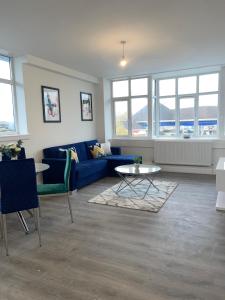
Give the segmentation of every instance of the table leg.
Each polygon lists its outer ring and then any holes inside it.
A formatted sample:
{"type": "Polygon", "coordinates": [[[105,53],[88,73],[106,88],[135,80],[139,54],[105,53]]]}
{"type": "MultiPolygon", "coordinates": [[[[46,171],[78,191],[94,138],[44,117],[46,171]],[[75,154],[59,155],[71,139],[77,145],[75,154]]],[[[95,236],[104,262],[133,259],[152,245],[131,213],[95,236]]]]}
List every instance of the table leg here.
{"type": "Polygon", "coordinates": [[[129,187],[136,195],[140,197],[140,195],[136,192],[135,188],[139,185],[145,180],[149,183],[149,184],[144,192],[142,199],[146,198],[145,197],[148,193],[151,186],[153,186],[159,193],[159,188],[154,184],[153,179],[151,176],[147,176],[150,174],[135,174],[134,178],[130,180],[129,181],[129,176],[126,175],[119,172],[117,172],[121,179],[121,181],[116,191],[113,191],[117,194],[127,187],[129,187]],[[134,183],[135,179],[137,181],[134,183]]]}
{"type": "Polygon", "coordinates": [[[17,214],[22,225],[24,229],[26,234],[30,233],[29,232],[29,229],[27,224],[25,220],[21,211],[17,212],[17,214]]]}
{"type": "Polygon", "coordinates": [[[126,188],[126,183],[125,185],[122,189],[122,185],[124,182],[123,178],[120,173],[117,174],[120,176],[121,180],[119,185],[116,191],[115,192],[116,194],[120,192],[118,191],[121,191],[125,186],[126,188]]]}
{"type": "Polygon", "coordinates": [[[151,177],[145,176],[146,180],[148,180],[149,181],[152,186],[153,184],[154,189],[155,188],[158,192],[159,190],[155,184],[154,185],[153,179],[149,178],[151,177]]]}
{"type": "Polygon", "coordinates": [[[132,191],[138,196],[137,192],[134,189],[132,185],[132,183],[135,179],[136,181],[136,176],[133,180],[129,181],[126,177],[125,175],[118,173],[122,181],[121,182],[117,190],[116,189],[116,194],[117,194],[122,191],[125,187],[129,186],[132,191]],[[125,184],[122,188],[122,184],[125,183],[125,184]]]}
{"type": "Polygon", "coordinates": [[[136,177],[135,180],[141,180],[139,181],[135,184],[133,185],[134,187],[138,185],[145,180],[145,177],[141,178],[136,177]]]}

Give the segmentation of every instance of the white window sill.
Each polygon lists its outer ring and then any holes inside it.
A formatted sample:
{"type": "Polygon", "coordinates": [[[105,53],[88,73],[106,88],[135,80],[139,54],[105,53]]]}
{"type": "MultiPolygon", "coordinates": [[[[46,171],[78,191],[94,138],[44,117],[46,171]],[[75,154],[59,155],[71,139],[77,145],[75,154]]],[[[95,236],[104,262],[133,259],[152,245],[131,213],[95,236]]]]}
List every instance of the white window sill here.
{"type": "Polygon", "coordinates": [[[172,138],[167,137],[163,138],[165,137],[154,137],[151,139],[158,141],[207,141],[205,140],[210,141],[221,140],[221,138],[217,137],[197,137],[185,138],[179,137],[181,138],[177,137],[170,137],[172,138]]]}
{"type": "Polygon", "coordinates": [[[115,136],[110,139],[112,140],[141,140],[145,141],[148,140],[165,141],[203,141],[207,140],[211,141],[224,140],[225,138],[224,136],[223,138],[217,137],[194,137],[190,138],[174,137],[139,137],[121,136],[115,136]]]}
{"type": "Polygon", "coordinates": [[[28,134],[13,134],[9,135],[9,134],[7,135],[0,135],[0,142],[7,142],[16,141],[20,139],[23,140],[28,140],[30,139],[30,135],[28,134]]]}
{"type": "Polygon", "coordinates": [[[149,136],[133,137],[135,136],[114,136],[110,139],[115,140],[152,140],[153,138],[149,136]]]}

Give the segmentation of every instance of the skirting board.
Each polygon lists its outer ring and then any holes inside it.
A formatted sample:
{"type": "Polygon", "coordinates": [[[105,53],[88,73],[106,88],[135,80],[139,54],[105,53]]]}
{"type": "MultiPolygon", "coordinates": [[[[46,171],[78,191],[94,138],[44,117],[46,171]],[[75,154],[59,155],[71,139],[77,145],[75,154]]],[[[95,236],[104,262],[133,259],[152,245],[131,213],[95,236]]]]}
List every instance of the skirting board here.
{"type": "Polygon", "coordinates": [[[225,192],[219,191],[217,196],[216,209],[217,210],[221,211],[225,211],[225,192]]]}

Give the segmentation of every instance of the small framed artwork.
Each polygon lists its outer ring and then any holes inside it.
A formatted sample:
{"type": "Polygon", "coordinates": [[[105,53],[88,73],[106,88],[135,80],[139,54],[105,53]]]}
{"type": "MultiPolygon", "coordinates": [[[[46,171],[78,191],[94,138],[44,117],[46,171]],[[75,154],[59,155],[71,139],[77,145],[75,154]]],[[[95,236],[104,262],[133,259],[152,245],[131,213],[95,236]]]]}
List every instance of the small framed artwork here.
{"type": "Polygon", "coordinates": [[[61,118],[60,101],[60,93],[58,88],[54,88],[45,86],[41,86],[42,96],[43,114],[43,118],[44,122],[51,123],[61,122],[61,118]]]}
{"type": "Polygon", "coordinates": [[[92,101],[92,94],[83,92],[80,92],[81,111],[81,120],[84,121],[92,121],[93,119],[92,101]]]}

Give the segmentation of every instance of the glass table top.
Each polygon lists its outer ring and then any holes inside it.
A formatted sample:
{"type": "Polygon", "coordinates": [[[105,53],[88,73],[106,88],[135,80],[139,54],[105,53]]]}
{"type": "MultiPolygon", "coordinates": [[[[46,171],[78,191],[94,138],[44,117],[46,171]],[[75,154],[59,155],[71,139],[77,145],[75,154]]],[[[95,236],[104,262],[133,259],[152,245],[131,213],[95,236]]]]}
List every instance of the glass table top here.
{"type": "Polygon", "coordinates": [[[124,165],[116,167],[115,170],[116,171],[119,173],[124,174],[134,175],[151,174],[159,172],[162,169],[158,166],[154,165],[150,165],[140,164],[139,166],[135,166],[135,164],[132,164],[128,165],[124,165]]]}
{"type": "Polygon", "coordinates": [[[49,169],[49,165],[48,164],[40,163],[35,163],[35,170],[37,174],[42,172],[48,169],[49,169]]]}

